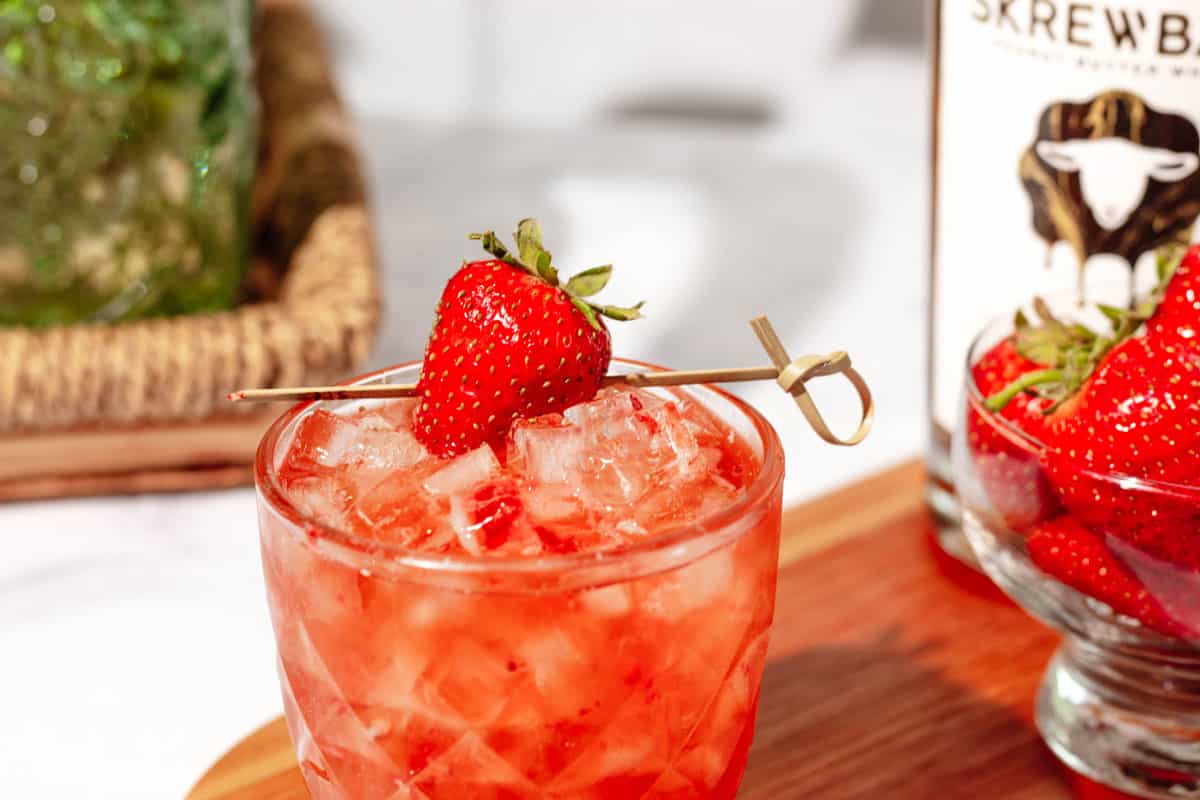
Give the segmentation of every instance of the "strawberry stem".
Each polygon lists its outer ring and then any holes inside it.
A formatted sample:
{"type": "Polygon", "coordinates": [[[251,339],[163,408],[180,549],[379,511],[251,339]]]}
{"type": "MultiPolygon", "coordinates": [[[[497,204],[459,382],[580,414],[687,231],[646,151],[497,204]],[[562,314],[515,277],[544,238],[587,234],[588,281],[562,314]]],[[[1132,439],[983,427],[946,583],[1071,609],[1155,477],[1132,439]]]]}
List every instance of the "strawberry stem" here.
{"type": "Polygon", "coordinates": [[[1107,334],[1098,333],[1082,325],[1058,320],[1043,298],[1034,298],[1033,307],[1039,321],[1035,324],[1019,311],[1014,318],[1014,343],[1018,352],[1027,359],[1048,367],[1042,370],[1025,374],[986,400],[985,405],[989,410],[1000,411],[1021,392],[1038,387],[1038,394],[1054,402],[1042,413],[1050,413],[1078,391],[1088,380],[1099,364],[1114,347],[1137,334],[1152,317],[1162,301],[1183,254],[1176,248],[1164,248],[1157,253],[1157,283],[1145,297],[1132,297],[1129,309],[1100,304],[1097,309],[1108,319],[1112,330],[1107,334]]]}
{"type": "Polygon", "coordinates": [[[1037,385],[1062,381],[1064,377],[1063,372],[1055,367],[1026,373],[998,392],[985,399],[984,405],[989,411],[996,412],[1002,411],[1008,403],[1020,393],[1037,385]]]}
{"type": "Polygon", "coordinates": [[[615,320],[626,321],[641,318],[642,302],[626,307],[598,304],[588,298],[602,290],[611,276],[612,266],[606,265],[585,270],[569,279],[565,284],[561,283],[557,269],[553,266],[551,253],[544,248],[540,224],[533,217],[519,221],[514,237],[517,247],[516,256],[503,244],[493,231],[469,234],[469,239],[479,241],[486,252],[501,261],[529,273],[564,292],[585,317],[590,325],[597,330],[602,329],[597,315],[615,320]]]}

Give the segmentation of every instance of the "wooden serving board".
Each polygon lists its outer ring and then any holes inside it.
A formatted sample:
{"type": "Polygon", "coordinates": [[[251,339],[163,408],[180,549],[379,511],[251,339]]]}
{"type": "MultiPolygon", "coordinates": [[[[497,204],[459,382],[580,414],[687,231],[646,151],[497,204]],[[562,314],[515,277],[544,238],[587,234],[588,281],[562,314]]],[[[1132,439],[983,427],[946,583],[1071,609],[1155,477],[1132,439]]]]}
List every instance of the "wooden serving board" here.
{"type": "MultiPolygon", "coordinates": [[[[907,463],[786,513],[772,647],[763,685],[757,734],[739,800],[902,798],[949,800],[1062,800],[1070,796],[1067,779],[1039,739],[1032,721],[1034,692],[1058,638],[1008,602],[985,579],[936,551],[932,544],[933,524],[922,502],[923,471],[918,463],[907,463]]],[[[307,796],[282,718],[257,731],[226,754],[193,789],[188,800],[305,800],[307,796]]]]}

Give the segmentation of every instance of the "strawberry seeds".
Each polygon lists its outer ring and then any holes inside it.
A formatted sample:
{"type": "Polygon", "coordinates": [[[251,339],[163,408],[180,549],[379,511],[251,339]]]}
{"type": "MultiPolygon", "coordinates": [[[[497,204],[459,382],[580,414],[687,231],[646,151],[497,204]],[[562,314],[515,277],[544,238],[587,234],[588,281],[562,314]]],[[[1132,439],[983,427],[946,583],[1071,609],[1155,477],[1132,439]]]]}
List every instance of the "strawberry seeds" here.
{"type": "Polygon", "coordinates": [[[589,299],[607,285],[612,266],[590,268],[561,284],[550,253],[542,246],[542,234],[536,220],[526,219],[517,226],[517,255],[510,254],[491,232],[474,235],[495,259],[465,263],[446,285],[438,305],[418,388],[421,398],[414,422],[414,433],[437,456],[455,455],[498,440],[515,420],[559,411],[594,397],[609,366],[612,341],[602,319],[636,320],[641,304],[628,308],[599,305],[589,299]]]}

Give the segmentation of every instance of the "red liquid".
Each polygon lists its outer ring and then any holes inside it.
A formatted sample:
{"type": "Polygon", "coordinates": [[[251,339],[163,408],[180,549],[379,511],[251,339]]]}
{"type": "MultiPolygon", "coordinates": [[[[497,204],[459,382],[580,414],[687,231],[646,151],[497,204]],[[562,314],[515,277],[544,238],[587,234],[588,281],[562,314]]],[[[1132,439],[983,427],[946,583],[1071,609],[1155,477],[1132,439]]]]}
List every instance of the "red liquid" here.
{"type": "MultiPolygon", "coordinates": [[[[779,485],[707,534],[699,532],[677,543],[695,551],[682,559],[668,547],[631,560],[622,551],[738,503],[765,467],[747,444],[698,406],[656,408],[647,426],[624,395],[601,408],[604,438],[539,450],[519,430],[507,444],[507,466],[478,453],[446,476],[447,463],[416,460],[399,467],[382,462],[406,456],[394,425],[404,426],[404,407],[391,409],[393,440],[376,450],[358,444],[382,436],[382,426],[353,441],[326,438],[341,419],[303,423],[278,471],[280,485],[295,484],[304,510],[359,536],[440,556],[475,552],[499,565],[533,556],[606,549],[613,565],[600,581],[586,578],[594,557],[503,579],[484,570],[463,576],[401,564],[388,555],[338,546],[321,531],[292,522],[266,502],[261,505],[262,550],[288,720],[309,788],[315,798],[465,800],[473,798],[733,799],[746,765],[773,610],[780,518],[779,485]],[[666,449],[663,437],[682,437],[666,449]]],[[[575,434],[558,419],[530,425],[535,435],[545,427],[567,440],[575,434]]]]}

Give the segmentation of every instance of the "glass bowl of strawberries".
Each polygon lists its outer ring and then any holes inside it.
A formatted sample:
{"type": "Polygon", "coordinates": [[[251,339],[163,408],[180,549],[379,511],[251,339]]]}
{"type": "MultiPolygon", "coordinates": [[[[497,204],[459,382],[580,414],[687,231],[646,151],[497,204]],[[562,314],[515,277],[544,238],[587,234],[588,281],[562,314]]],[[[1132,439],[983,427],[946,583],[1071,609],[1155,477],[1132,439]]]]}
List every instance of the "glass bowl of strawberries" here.
{"type": "Polygon", "coordinates": [[[953,457],[968,539],[986,572],[1030,614],[1065,634],[1065,641],[1048,666],[1037,702],[1037,724],[1049,747],[1073,770],[1121,791],[1147,798],[1200,797],[1200,247],[1159,257],[1157,285],[1125,306],[1084,307],[1074,299],[1033,301],[1032,310],[986,326],[970,350],[953,457]]]}

